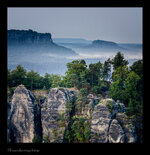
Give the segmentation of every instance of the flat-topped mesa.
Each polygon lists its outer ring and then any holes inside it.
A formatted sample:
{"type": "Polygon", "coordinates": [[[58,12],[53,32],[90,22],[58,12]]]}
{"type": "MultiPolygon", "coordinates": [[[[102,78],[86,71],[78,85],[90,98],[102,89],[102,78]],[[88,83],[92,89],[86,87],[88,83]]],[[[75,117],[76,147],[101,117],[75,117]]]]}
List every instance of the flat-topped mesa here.
{"type": "Polygon", "coordinates": [[[11,127],[10,132],[11,142],[20,143],[31,143],[33,139],[34,135],[34,109],[35,107],[34,102],[35,98],[34,97],[30,92],[30,91],[25,88],[24,85],[21,85],[16,88],[12,97],[11,107],[10,118],[10,123],[11,127]]]}
{"type": "Polygon", "coordinates": [[[17,44],[39,44],[44,43],[49,44],[53,43],[51,36],[51,34],[49,33],[37,33],[36,31],[28,30],[15,30],[11,29],[13,30],[8,30],[7,35],[8,40],[8,44],[12,44],[10,43],[17,44]]]}
{"type": "Polygon", "coordinates": [[[16,55],[17,53],[17,55],[21,53],[36,53],[48,53],[52,55],[53,56],[62,57],[79,55],[76,52],[69,48],[62,46],[59,45],[53,42],[51,33],[39,33],[35,31],[29,30],[16,30],[12,29],[7,31],[7,42],[8,52],[14,53],[16,55]]]}

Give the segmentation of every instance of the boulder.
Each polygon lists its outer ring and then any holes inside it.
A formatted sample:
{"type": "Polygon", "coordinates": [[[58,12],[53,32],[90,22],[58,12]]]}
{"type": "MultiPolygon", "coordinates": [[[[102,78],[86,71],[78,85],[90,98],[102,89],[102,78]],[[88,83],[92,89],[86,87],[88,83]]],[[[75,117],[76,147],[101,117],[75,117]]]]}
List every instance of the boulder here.
{"type": "Polygon", "coordinates": [[[19,85],[15,90],[13,96],[12,95],[11,108],[10,115],[11,137],[11,142],[20,143],[31,143],[33,139],[34,135],[34,106],[35,108],[34,101],[34,97],[30,92],[30,91],[25,88],[24,85],[19,85]]]}

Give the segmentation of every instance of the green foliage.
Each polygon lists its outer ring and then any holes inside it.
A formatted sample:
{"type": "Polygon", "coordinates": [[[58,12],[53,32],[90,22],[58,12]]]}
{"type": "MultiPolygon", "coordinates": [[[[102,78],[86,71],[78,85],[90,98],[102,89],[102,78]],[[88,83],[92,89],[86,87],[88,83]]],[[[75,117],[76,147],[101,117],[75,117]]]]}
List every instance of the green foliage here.
{"type": "Polygon", "coordinates": [[[67,63],[67,67],[68,69],[67,73],[72,74],[76,74],[78,77],[80,73],[86,69],[86,64],[84,60],[74,60],[70,63],[67,63]]]}
{"type": "Polygon", "coordinates": [[[68,100],[67,99],[66,108],[66,112],[68,115],[72,112],[73,106],[73,104],[68,100]]]}
{"type": "Polygon", "coordinates": [[[137,114],[142,113],[142,103],[140,103],[139,99],[138,95],[139,96],[137,88],[138,83],[140,79],[140,78],[135,72],[131,71],[128,75],[127,80],[125,82],[125,93],[129,101],[128,102],[128,114],[137,114]]]}
{"type": "Polygon", "coordinates": [[[67,120],[66,112],[62,112],[64,113],[61,113],[57,119],[57,121],[66,122],[67,120]]]}
{"type": "Polygon", "coordinates": [[[93,111],[94,109],[94,101],[92,101],[91,103],[90,101],[89,108],[89,109],[93,111]]]}
{"type": "Polygon", "coordinates": [[[69,143],[71,143],[73,139],[73,137],[71,131],[70,132],[67,128],[65,135],[65,137],[69,143]]]}
{"type": "Polygon", "coordinates": [[[109,104],[106,105],[110,112],[111,114],[113,109],[113,104],[111,100],[110,102],[108,99],[107,103],[109,104]]]}
{"type": "Polygon", "coordinates": [[[45,135],[43,139],[44,139],[44,143],[50,143],[50,139],[48,134],[46,135],[45,135]]]}
{"type": "Polygon", "coordinates": [[[83,135],[84,133],[84,138],[85,142],[88,142],[90,138],[90,126],[88,122],[86,120],[84,123],[84,131],[83,135]]]}
{"type": "Polygon", "coordinates": [[[130,70],[135,72],[140,78],[140,79],[137,86],[137,90],[139,95],[138,94],[138,99],[142,104],[143,100],[143,60],[139,60],[135,62],[131,65],[133,66],[130,66],[130,70]]]}
{"type": "Polygon", "coordinates": [[[51,76],[52,84],[52,88],[61,87],[61,82],[62,84],[61,77],[61,76],[56,74],[52,74],[51,76]]]}
{"type": "Polygon", "coordinates": [[[123,103],[126,102],[126,98],[127,98],[125,95],[125,87],[124,83],[126,80],[129,73],[128,68],[127,66],[122,66],[124,67],[118,67],[113,73],[112,77],[113,81],[110,87],[110,96],[115,100],[119,100],[123,102],[123,103]]]}
{"type": "Polygon", "coordinates": [[[130,71],[129,70],[127,66],[119,67],[114,71],[112,77],[113,81],[110,87],[110,96],[115,100],[119,100],[125,104],[128,110],[127,114],[128,113],[130,115],[136,115],[140,113],[142,113],[142,94],[141,96],[142,91],[142,87],[139,87],[141,83],[140,83],[142,75],[141,76],[141,77],[133,71],[132,71],[134,67],[134,70],[136,70],[135,63],[130,71]]]}
{"type": "Polygon", "coordinates": [[[11,88],[16,87],[21,84],[25,85],[26,88],[32,90],[41,89],[48,90],[52,87],[61,87],[63,85],[62,76],[55,74],[50,75],[50,74],[47,73],[43,76],[45,77],[40,76],[38,73],[33,70],[26,72],[26,70],[20,65],[18,65],[15,69],[11,71],[9,68],[7,71],[7,82],[8,88],[11,88]]]}
{"type": "Polygon", "coordinates": [[[42,143],[42,142],[41,138],[35,135],[34,136],[32,140],[32,143],[42,143]]]}
{"type": "Polygon", "coordinates": [[[25,85],[28,89],[33,90],[37,89],[41,89],[44,87],[41,87],[42,79],[42,77],[36,72],[32,70],[30,71],[26,74],[26,78],[27,77],[25,81],[27,83],[25,85]]]}
{"type": "Polygon", "coordinates": [[[12,70],[7,70],[8,78],[7,79],[8,83],[8,87],[15,87],[21,84],[24,84],[26,76],[26,70],[20,65],[18,65],[15,70],[10,71],[12,70]]]}
{"type": "Polygon", "coordinates": [[[135,62],[131,65],[133,66],[130,66],[130,70],[135,72],[135,73],[141,77],[143,76],[143,60],[139,60],[135,62]]]}
{"type": "Polygon", "coordinates": [[[57,131],[58,130],[54,129],[53,128],[52,133],[55,139],[56,137],[57,139],[57,131]]]}
{"type": "Polygon", "coordinates": [[[81,88],[78,94],[78,96],[75,103],[76,107],[76,110],[81,113],[82,109],[85,105],[87,102],[87,93],[88,95],[87,90],[86,88],[82,88],[82,90],[81,88]]]}
{"type": "Polygon", "coordinates": [[[128,65],[128,61],[124,59],[124,55],[122,54],[120,53],[122,52],[118,52],[112,60],[112,62],[114,70],[115,70],[119,67],[122,67],[128,65]]]}
{"type": "Polygon", "coordinates": [[[97,84],[99,79],[100,79],[101,76],[102,78],[102,73],[103,71],[101,62],[99,61],[98,63],[92,64],[89,65],[90,80],[91,87],[92,86],[97,84]]]}
{"type": "Polygon", "coordinates": [[[88,142],[90,138],[90,128],[89,124],[85,119],[81,117],[82,118],[75,118],[75,119],[72,125],[71,126],[71,131],[69,132],[68,130],[67,134],[66,138],[67,137],[69,142],[77,142],[81,143],[84,142],[88,142]]]}
{"type": "Polygon", "coordinates": [[[47,89],[46,90],[50,89],[50,88],[52,84],[51,75],[47,73],[45,73],[43,80],[43,89],[47,89]]]}
{"type": "Polygon", "coordinates": [[[103,66],[103,79],[109,80],[108,79],[110,78],[111,70],[111,63],[112,63],[109,57],[104,63],[103,66]]]}
{"type": "MultiPolygon", "coordinates": [[[[109,95],[115,100],[119,100],[125,104],[131,112],[129,113],[134,113],[135,111],[139,114],[142,110],[143,98],[143,60],[139,60],[133,63],[133,65],[127,68],[128,61],[124,59],[124,55],[118,52],[112,60],[108,59],[103,64],[99,61],[100,62],[89,64],[88,68],[84,60],[74,60],[66,64],[67,68],[66,74],[65,76],[61,76],[57,74],[51,74],[46,73],[43,78],[36,72],[32,70],[28,72],[20,65],[19,65],[13,70],[8,69],[7,72],[8,78],[7,76],[9,94],[7,95],[13,94],[14,88],[21,84],[25,85],[26,89],[34,90],[41,89],[48,90],[55,87],[68,87],[68,88],[72,87],[77,88],[79,92],[75,105],[76,110],[80,112],[87,102],[87,94],[91,93],[95,95],[103,94],[107,91],[111,92],[109,95]],[[110,78],[111,68],[112,63],[114,70],[110,78]],[[110,82],[106,80],[113,80],[110,82]]],[[[72,106],[69,102],[65,105],[67,106],[67,113],[70,113],[72,109],[73,104],[72,106]]]]}

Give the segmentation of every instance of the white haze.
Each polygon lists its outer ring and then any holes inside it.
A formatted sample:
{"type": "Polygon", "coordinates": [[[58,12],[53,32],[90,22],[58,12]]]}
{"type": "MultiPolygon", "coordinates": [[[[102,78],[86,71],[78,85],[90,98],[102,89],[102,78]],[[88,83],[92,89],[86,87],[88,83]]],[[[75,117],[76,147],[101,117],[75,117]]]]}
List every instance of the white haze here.
{"type": "MultiPolygon", "coordinates": [[[[17,50],[11,51],[10,52],[8,48],[8,68],[13,69],[15,69],[18,64],[19,64],[24,67],[27,71],[33,70],[37,72],[41,75],[44,76],[44,73],[65,75],[65,73],[67,69],[66,64],[71,61],[77,59],[84,59],[86,62],[87,66],[91,63],[95,63],[99,61],[101,61],[103,64],[106,59],[111,58],[111,59],[115,56],[118,51],[113,51],[115,50],[110,51],[106,51],[102,50],[103,51],[98,51],[94,50],[93,52],[89,50],[85,50],[82,48],[71,48],[79,55],[74,56],[70,56],[56,55],[55,50],[54,52],[44,51],[34,51],[32,48],[32,52],[28,50],[22,51],[17,50]]],[[[125,59],[127,59],[129,61],[129,65],[133,65],[131,64],[139,59],[142,59],[142,51],[121,51],[122,54],[123,52],[125,59]]]]}

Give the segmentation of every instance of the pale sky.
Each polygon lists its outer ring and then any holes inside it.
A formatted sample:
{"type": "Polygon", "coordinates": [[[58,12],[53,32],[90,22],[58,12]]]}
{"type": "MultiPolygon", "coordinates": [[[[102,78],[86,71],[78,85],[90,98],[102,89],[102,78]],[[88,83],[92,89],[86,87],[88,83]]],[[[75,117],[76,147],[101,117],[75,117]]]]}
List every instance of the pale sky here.
{"type": "Polygon", "coordinates": [[[53,38],[83,38],[89,40],[94,40],[98,39],[102,40],[113,41],[119,43],[142,43],[142,33],[143,29],[142,8],[138,7],[139,8],[133,7],[128,8],[126,7],[116,7],[118,8],[112,7],[113,8],[107,7],[71,7],[67,8],[63,7],[49,7],[47,8],[39,7],[32,8],[18,7],[16,8],[12,7],[8,9],[8,22],[7,29],[13,29],[26,30],[31,29],[38,32],[46,33],[51,33],[53,38]]]}

